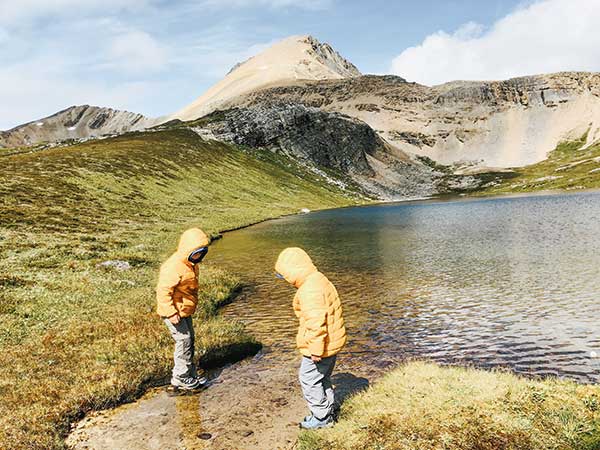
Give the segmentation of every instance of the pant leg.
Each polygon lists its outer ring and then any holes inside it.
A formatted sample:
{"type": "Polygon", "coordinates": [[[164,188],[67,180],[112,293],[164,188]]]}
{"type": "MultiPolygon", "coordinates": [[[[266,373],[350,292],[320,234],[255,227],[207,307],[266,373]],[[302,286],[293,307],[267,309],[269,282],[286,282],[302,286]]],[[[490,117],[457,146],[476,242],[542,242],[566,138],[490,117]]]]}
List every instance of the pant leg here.
{"type": "Polygon", "coordinates": [[[193,330],[190,318],[182,318],[177,325],[172,324],[167,317],[164,321],[168,328],[175,342],[174,357],[174,365],[172,373],[173,379],[182,379],[193,375],[193,351],[194,339],[193,330]]]}
{"type": "Polygon", "coordinates": [[[331,356],[331,363],[328,368],[327,372],[324,377],[323,382],[324,390],[329,402],[332,406],[332,411],[335,407],[335,392],[331,381],[331,377],[336,363],[337,355],[331,356]]]}
{"type": "Polygon", "coordinates": [[[335,356],[324,358],[317,364],[307,357],[303,357],[300,367],[299,374],[299,378],[302,389],[303,395],[312,414],[319,419],[323,419],[332,413],[334,404],[333,393],[330,378],[335,362],[335,356]],[[327,377],[328,381],[325,381],[327,377]]]}
{"type": "Polygon", "coordinates": [[[190,362],[188,368],[189,373],[194,377],[197,377],[197,369],[195,363],[195,333],[193,325],[193,321],[191,316],[185,318],[188,322],[188,329],[190,330],[191,342],[191,355],[190,362]]]}

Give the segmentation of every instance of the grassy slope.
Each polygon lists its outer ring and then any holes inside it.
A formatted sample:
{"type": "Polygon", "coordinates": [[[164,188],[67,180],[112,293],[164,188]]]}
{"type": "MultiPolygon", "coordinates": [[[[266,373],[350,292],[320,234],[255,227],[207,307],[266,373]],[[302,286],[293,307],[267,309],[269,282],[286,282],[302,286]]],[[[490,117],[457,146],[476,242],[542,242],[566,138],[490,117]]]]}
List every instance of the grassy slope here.
{"type": "Polygon", "coordinates": [[[489,187],[477,194],[490,195],[508,193],[522,193],[546,190],[571,190],[600,188],[600,142],[592,145],[585,149],[581,149],[587,138],[585,134],[580,140],[561,142],[555,150],[551,152],[546,160],[529,166],[515,169],[517,175],[504,180],[499,184],[489,187]]]}
{"type": "Polygon", "coordinates": [[[305,432],[301,434],[299,448],[305,450],[347,449],[364,450],[368,449],[439,450],[445,449],[466,450],[500,450],[505,449],[532,450],[551,449],[588,450],[600,448],[600,388],[552,379],[541,381],[528,380],[508,373],[459,368],[442,368],[431,363],[413,362],[400,367],[386,376],[367,391],[355,396],[343,405],[340,420],[335,427],[317,432],[305,432]]]}
{"type": "MultiPolygon", "coordinates": [[[[153,290],[158,264],[175,248],[179,232],[190,226],[199,226],[212,233],[307,208],[335,207],[356,203],[357,199],[329,185],[292,162],[265,152],[244,151],[222,144],[202,142],[192,131],[182,129],[148,133],[137,133],[77,145],[0,157],[0,320],[0,449],[60,448],[69,422],[83,411],[107,406],[137,395],[144,385],[166,377],[171,363],[171,340],[154,312],[153,290]],[[115,259],[129,261],[134,268],[123,272],[98,268],[98,262],[115,259]]],[[[227,299],[237,286],[237,280],[214,267],[206,267],[202,276],[203,320],[197,322],[199,347],[205,350],[204,363],[217,363],[232,356],[232,351],[247,352],[257,345],[239,323],[229,322],[216,316],[215,304],[227,299]]]]}

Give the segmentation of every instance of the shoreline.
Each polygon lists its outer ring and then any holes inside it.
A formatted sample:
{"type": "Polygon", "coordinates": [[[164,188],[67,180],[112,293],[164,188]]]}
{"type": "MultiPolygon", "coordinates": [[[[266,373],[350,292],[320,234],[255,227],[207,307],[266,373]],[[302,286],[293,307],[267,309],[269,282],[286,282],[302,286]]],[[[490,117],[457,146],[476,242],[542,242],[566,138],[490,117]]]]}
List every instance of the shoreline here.
{"type": "MultiPolygon", "coordinates": [[[[232,363],[225,363],[225,368],[233,379],[233,381],[229,380],[229,382],[235,384],[235,376],[245,372],[243,372],[242,367],[246,367],[254,362],[246,357],[232,363]]],[[[445,200],[448,201],[458,201],[481,200],[500,199],[508,197],[512,198],[516,197],[520,198],[525,196],[526,197],[551,196],[565,194],[564,192],[557,192],[549,193],[536,193],[533,195],[527,195],[511,196],[503,195],[485,198],[470,197],[468,198],[462,197],[445,200]]],[[[429,203],[438,200],[437,198],[431,198],[424,201],[422,200],[413,200],[401,202],[381,202],[365,205],[356,205],[339,208],[327,208],[315,209],[314,212],[318,212],[339,209],[344,209],[357,207],[361,208],[371,206],[375,206],[383,204],[396,204],[400,203],[404,204],[412,202],[413,203],[429,203]]],[[[304,213],[298,212],[296,213],[291,213],[265,219],[253,223],[227,230],[223,230],[221,238],[227,233],[240,230],[246,228],[266,222],[274,220],[282,219],[286,217],[291,217],[304,215],[304,213]]],[[[100,414],[105,414],[111,416],[120,414],[120,408],[124,405],[128,405],[133,402],[128,402],[128,403],[116,405],[111,408],[103,410],[100,414]]],[[[152,395],[148,393],[152,390],[147,388],[146,388],[136,400],[134,400],[133,404],[137,403],[142,399],[142,401],[147,401],[148,396],[152,397],[162,393],[156,390],[152,395]]],[[[531,381],[541,381],[534,377],[528,377],[518,376],[521,378],[531,381]]],[[[495,370],[483,369],[475,369],[490,373],[496,372],[495,370]]],[[[385,376],[388,372],[392,372],[396,369],[386,369],[382,375],[385,376]]],[[[197,405],[190,400],[188,400],[194,404],[189,407],[194,409],[197,405]]],[[[237,300],[235,295],[229,298],[233,301],[237,300]]],[[[566,193],[576,195],[582,192],[577,192],[575,193],[566,193]]],[[[553,377],[549,377],[547,381],[551,381],[553,377]]],[[[379,375],[374,380],[379,380],[379,375]]],[[[204,395],[199,398],[204,399],[204,395]]],[[[236,427],[232,422],[232,427],[236,427]]],[[[212,385],[209,389],[213,389],[212,385]]],[[[287,413],[291,413],[289,409],[287,413]]],[[[464,368],[464,366],[460,366],[459,367],[464,368]]]]}
{"type": "MultiPolygon", "coordinates": [[[[74,431],[91,417],[109,417],[121,408],[127,408],[134,405],[144,399],[150,399],[157,395],[166,393],[165,387],[169,386],[170,370],[164,376],[152,377],[143,381],[131,392],[114,401],[107,402],[101,408],[89,407],[79,410],[67,417],[68,424],[68,431],[62,436],[66,443],[74,431]]],[[[214,344],[208,335],[209,347],[197,359],[198,366],[210,373],[238,363],[259,353],[262,349],[262,344],[244,330],[234,331],[232,335],[225,339],[225,345],[214,344]]],[[[228,272],[215,265],[209,265],[199,269],[208,273],[209,278],[214,277],[210,272],[222,273],[225,279],[217,281],[219,292],[208,301],[203,304],[199,301],[198,308],[194,316],[197,341],[202,341],[206,337],[201,328],[204,324],[212,324],[215,320],[218,327],[233,324],[232,319],[224,319],[220,314],[221,308],[234,301],[240,292],[239,281],[228,281],[228,272]]],[[[199,299],[205,293],[199,292],[199,299]]],[[[170,354],[172,349],[168,348],[170,354]]]]}
{"type": "Polygon", "coordinates": [[[305,213],[301,212],[289,213],[263,219],[243,225],[230,228],[226,228],[217,232],[213,237],[211,234],[211,242],[223,239],[226,234],[245,229],[268,222],[293,217],[322,212],[355,208],[366,208],[380,206],[387,206],[413,204],[423,204],[496,200],[533,197],[551,197],[563,195],[571,196],[598,193],[600,193],[600,188],[591,188],[589,189],[573,190],[569,191],[563,190],[553,190],[535,191],[520,193],[503,193],[475,195],[469,194],[464,195],[458,194],[443,194],[436,196],[402,200],[375,200],[362,204],[342,206],[326,208],[317,208],[305,213]]]}

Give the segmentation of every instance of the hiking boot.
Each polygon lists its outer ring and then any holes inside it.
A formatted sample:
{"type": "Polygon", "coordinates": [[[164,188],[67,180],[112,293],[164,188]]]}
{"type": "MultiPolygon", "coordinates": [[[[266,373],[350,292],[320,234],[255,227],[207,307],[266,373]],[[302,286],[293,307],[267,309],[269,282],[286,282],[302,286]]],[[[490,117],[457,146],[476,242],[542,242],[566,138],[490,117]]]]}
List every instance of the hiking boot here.
{"type": "Polygon", "coordinates": [[[323,419],[319,419],[312,415],[306,417],[300,424],[300,428],[311,430],[330,427],[333,425],[334,421],[331,415],[328,416],[323,419]]]}
{"type": "Polygon", "coordinates": [[[171,381],[171,385],[176,388],[186,390],[192,390],[197,389],[203,386],[208,380],[204,377],[186,377],[184,378],[173,378],[171,381]]]}

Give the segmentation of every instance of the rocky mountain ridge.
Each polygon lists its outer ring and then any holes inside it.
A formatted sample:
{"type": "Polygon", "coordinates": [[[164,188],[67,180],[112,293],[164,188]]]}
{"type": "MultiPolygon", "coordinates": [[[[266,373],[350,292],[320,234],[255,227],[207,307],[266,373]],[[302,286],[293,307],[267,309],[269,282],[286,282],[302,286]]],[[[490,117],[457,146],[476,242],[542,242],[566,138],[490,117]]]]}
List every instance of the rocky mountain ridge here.
{"type": "Polygon", "coordinates": [[[368,75],[341,80],[305,81],[259,90],[231,100],[224,106],[230,107],[283,102],[297,103],[332,112],[340,112],[359,119],[369,124],[379,135],[406,152],[429,157],[444,164],[470,164],[503,168],[521,166],[541,161],[561,140],[578,137],[587,132],[590,143],[600,139],[600,73],[567,72],[554,74],[525,77],[496,82],[453,82],[431,87],[409,82],[400,77],[368,75]]]}
{"type": "Polygon", "coordinates": [[[160,119],[152,119],[136,113],[109,108],[86,105],[73,106],[47,117],[18,126],[6,131],[0,131],[0,147],[17,147],[33,145],[44,142],[55,142],[73,139],[84,139],[145,129],[157,123],[160,119]]]}

